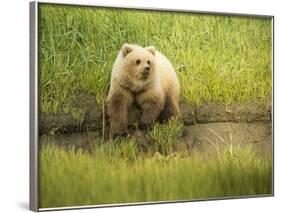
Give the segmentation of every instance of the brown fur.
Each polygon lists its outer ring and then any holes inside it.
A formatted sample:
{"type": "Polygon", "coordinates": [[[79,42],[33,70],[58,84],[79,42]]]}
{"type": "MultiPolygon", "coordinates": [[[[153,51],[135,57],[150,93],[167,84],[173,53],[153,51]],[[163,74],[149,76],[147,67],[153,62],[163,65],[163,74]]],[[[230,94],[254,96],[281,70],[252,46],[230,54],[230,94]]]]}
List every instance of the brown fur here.
{"type": "Polygon", "coordinates": [[[124,44],[117,57],[112,70],[111,77],[110,90],[107,99],[107,111],[109,118],[113,135],[122,135],[127,133],[128,119],[128,112],[134,101],[141,109],[140,121],[139,124],[142,129],[147,129],[154,121],[158,120],[162,122],[166,121],[172,117],[180,117],[180,112],[178,102],[179,84],[174,70],[168,59],[152,46],[144,48],[134,45],[124,44]],[[145,72],[149,73],[147,76],[145,72]]]}
{"type": "Polygon", "coordinates": [[[120,89],[115,91],[112,95],[110,99],[108,99],[107,104],[107,113],[109,117],[110,121],[111,129],[112,129],[114,134],[122,135],[127,134],[128,116],[128,111],[131,106],[133,100],[133,96],[130,96],[130,93],[129,93],[125,90],[121,88],[120,89]],[[124,95],[127,94],[128,96],[124,95]]]}
{"type": "Polygon", "coordinates": [[[180,117],[180,111],[179,106],[175,97],[168,95],[166,95],[165,100],[165,105],[163,110],[160,115],[158,119],[158,121],[162,123],[163,122],[167,121],[172,117],[180,117]]]}

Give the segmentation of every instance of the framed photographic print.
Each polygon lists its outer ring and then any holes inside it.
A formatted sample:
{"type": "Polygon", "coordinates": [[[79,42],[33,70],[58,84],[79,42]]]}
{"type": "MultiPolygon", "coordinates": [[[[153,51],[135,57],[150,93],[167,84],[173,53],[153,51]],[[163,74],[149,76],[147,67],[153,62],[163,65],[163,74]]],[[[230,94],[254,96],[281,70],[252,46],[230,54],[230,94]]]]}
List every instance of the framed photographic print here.
{"type": "Polygon", "coordinates": [[[273,196],[273,37],[274,16],[235,14],[150,8],[129,8],[112,6],[67,4],[30,2],[30,209],[36,211],[128,205],[197,201],[220,199],[273,196]]]}

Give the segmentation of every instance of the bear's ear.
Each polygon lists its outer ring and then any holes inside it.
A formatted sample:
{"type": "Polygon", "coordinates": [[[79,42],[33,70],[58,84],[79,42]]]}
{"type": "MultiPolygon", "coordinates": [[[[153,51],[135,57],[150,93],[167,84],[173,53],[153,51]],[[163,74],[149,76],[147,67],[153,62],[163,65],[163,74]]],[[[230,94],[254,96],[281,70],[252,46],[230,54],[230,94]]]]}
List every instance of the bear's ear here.
{"type": "Polygon", "coordinates": [[[132,51],[133,51],[133,47],[130,45],[126,43],[122,46],[122,52],[124,57],[129,53],[132,51]]]}
{"type": "Polygon", "coordinates": [[[144,48],[149,51],[150,53],[151,51],[151,54],[155,55],[156,50],[154,46],[149,46],[144,48]]]}

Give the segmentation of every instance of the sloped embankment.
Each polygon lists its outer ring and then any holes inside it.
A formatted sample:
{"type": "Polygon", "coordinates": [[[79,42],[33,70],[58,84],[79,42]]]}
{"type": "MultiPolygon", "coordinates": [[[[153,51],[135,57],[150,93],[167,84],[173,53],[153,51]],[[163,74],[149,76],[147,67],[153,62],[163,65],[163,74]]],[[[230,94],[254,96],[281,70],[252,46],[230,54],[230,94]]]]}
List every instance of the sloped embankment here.
{"type": "MultiPolygon", "coordinates": [[[[271,108],[270,104],[252,102],[247,104],[240,104],[234,103],[230,105],[214,104],[209,104],[196,107],[185,103],[180,103],[184,125],[182,134],[177,138],[174,149],[186,149],[192,152],[197,152],[211,154],[219,152],[226,146],[230,149],[234,145],[238,145],[242,147],[250,144],[253,148],[261,153],[265,153],[272,152],[272,129],[271,108]]],[[[76,121],[71,115],[60,112],[56,114],[41,114],[40,121],[40,130],[42,142],[46,141],[48,136],[44,133],[68,133],[66,134],[55,134],[51,136],[54,143],[64,146],[73,145],[76,147],[90,149],[93,143],[99,143],[102,139],[101,133],[103,116],[101,111],[97,104],[96,99],[87,97],[87,101],[80,101],[76,103],[87,110],[80,122],[76,121]]],[[[131,130],[130,135],[135,138],[139,149],[153,153],[153,145],[145,132],[138,130],[131,130]]],[[[132,126],[136,119],[138,111],[132,110],[130,117],[130,123],[132,126]]]]}
{"type": "MultiPolygon", "coordinates": [[[[212,103],[199,106],[195,106],[181,101],[180,106],[184,125],[188,125],[223,122],[246,123],[267,122],[271,122],[271,105],[263,102],[252,102],[245,104],[233,103],[230,105],[218,104],[212,103]]],[[[55,113],[40,113],[39,130],[41,134],[48,133],[65,133],[89,131],[96,131],[102,129],[103,119],[103,112],[96,102],[96,98],[92,96],[82,96],[77,98],[74,104],[76,108],[84,109],[83,113],[79,119],[75,119],[73,115],[69,113],[65,113],[62,109],[55,113]]],[[[130,124],[135,123],[138,111],[134,108],[130,114],[130,124]]]]}

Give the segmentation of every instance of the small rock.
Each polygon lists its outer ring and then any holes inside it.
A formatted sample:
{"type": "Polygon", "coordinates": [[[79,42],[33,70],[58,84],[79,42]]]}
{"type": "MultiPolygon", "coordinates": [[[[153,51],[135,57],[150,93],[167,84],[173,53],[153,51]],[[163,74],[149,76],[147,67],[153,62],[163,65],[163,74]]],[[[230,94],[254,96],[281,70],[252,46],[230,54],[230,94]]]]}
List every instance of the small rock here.
{"type": "Polygon", "coordinates": [[[180,102],[180,107],[183,123],[184,121],[184,125],[189,125],[196,124],[195,111],[195,106],[190,104],[188,104],[184,102],[180,102]]]}

